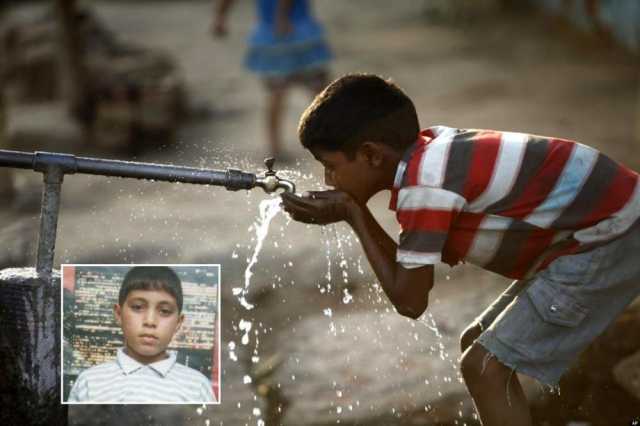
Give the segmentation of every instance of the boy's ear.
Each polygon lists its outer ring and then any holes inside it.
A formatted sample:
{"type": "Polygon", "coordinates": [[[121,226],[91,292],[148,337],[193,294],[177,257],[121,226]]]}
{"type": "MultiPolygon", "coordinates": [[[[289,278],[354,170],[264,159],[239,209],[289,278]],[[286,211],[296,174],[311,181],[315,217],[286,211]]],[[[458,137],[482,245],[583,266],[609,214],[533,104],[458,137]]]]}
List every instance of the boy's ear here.
{"type": "Polygon", "coordinates": [[[358,151],[364,158],[370,166],[375,167],[379,167],[384,161],[384,150],[382,144],[376,142],[370,141],[366,141],[360,145],[358,151]]]}
{"type": "Polygon", "coordinates": [[[115,304],[114,307],[114,314],[117,322],[119,326],[120,325],[122,324],[121,312],[121,308],[119,304],[115,304]]]}

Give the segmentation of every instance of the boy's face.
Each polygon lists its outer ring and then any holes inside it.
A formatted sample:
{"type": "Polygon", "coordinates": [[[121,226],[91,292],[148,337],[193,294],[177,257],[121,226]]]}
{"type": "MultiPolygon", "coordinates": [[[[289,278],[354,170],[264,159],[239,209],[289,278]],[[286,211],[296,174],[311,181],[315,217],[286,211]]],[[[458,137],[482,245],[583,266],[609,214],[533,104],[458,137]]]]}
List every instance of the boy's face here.
{"type": "Polygon", "coordinates": [[[379,170],[372,166],[371,162],[360,151],[356,152],[355,157],[351,160],[343,151],[330,151],[316,148],[311,151],[313,155],[324,167],[324,179],[326,185],[345,192],[352,196],[359,203],[364,204],[377,192],[382,189],[377,186],[379,170]]]}
{"type": "Polygon", "coordinates": [[[121,327],[124,335],[127,354],[142,364],[148,364],[166,358],[166,349],[176,332],[180,327],[185,316],[179,313],[175,297],[163,290],[133,290],[127,296],[122,306],[116,304],[114,309],[117,322],[121,327]]]}

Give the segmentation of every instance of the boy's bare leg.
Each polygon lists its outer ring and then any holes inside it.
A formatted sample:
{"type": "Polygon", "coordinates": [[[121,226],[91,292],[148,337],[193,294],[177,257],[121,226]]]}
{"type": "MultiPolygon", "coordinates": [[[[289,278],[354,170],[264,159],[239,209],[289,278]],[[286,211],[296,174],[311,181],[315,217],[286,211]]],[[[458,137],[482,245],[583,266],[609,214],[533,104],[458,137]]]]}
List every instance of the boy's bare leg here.
{"type": "Polygon", "coordinates": [[[462,374],[473,399],[483,426],[532,426],[532,421],[526,397],[515,373],[508,367],[502,364],[479,344],[473,343],[462,356],[461,367],[462,374]]]}
{"type": "Polygon", "coordinates": [[[279,87],[277,88],[270,88],[268,94],[268,99],[267,112],[266,116],[267,120],[267,132],[270,155],[276,157],[280,154],[281,136],[281,127],[283,115],[284,102],[286,91],[286,87],[279,87]]]}

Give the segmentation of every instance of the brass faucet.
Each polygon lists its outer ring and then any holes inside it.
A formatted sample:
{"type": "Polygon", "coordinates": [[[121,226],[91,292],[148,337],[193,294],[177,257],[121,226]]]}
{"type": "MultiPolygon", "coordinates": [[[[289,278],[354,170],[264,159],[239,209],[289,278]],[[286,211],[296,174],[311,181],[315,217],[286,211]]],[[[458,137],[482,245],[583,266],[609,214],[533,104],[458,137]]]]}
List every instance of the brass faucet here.
{"type": "Polygon", "coordinates": [[[261,187],[267,193],[272,193],[280,189],[282,189],[287,192],[295,193],[295,184],[291,181],[278,177],[273,168],[275,161],[275,157],[265,158],[264,163],[267,169],[264,176],[258,177],[256,179],[255,185],[261,187]]]}

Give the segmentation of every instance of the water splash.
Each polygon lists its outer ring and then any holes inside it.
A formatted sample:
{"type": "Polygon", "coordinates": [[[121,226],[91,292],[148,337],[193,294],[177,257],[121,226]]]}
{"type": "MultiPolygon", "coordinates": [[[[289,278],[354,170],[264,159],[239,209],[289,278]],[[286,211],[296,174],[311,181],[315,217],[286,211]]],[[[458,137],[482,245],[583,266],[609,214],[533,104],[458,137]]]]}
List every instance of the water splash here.
{"type": "Polygon", "coordinates": [[[265,239],[268,233],[269,226],[272,220],[281,209],[280,204],[280,197],[271,199],[267,199],[260,202],[259,209],[259,217],[252,227],[256,232],[256,243],[253,254],[245,270],[244,279],[245,277],[244,287],[238,287],[233,289],[233,294],[238,297],[241,304],[245,309],[250,310],[254,308],[254,305],[250,304],[246,299],[251,280],[253,273],[251,270],[257,261],[265,239]]]}
{"type": "Polygon", "coordinates": [[[327,262],[327,271],[325,275],[326,284],[326,288],[321,288],[321,293],[330,292],[331,290],[331,282],[332,278],[331,271],[331,243],[330,239],[326,237],[326,232],[324,228],[321,228],[321,231],[324,237],[325,236],[324,240],[325,246],[325,251],[327,262]]]}
{"type": "Polygon", "coordinates": [[[342,301],[344,304],[348,304],[352,302],[353,298],[354,297],[350,294],[348,289],[344,287],[343,292],[343,296],[342,301]]]}
{"type": "Polygon", "coordinates": [[[230,341],[228,345],[229,351],[229,357],[232,361],[237,362],[238,359],[236,354],[235,351],[236,345],[234,341],[230,341]]]}
{"type": "Polygon", "coordinates": [[[240,330],[244,331],[244,335],[242,337],[241,341],[243,345],[247,345],[249,341],[249,333],[252,328],[252,322],[241,319],[239,325],[240,330]]]}

